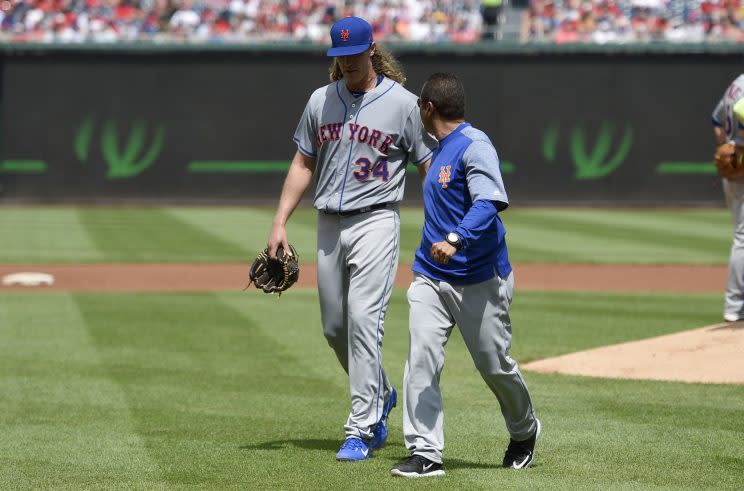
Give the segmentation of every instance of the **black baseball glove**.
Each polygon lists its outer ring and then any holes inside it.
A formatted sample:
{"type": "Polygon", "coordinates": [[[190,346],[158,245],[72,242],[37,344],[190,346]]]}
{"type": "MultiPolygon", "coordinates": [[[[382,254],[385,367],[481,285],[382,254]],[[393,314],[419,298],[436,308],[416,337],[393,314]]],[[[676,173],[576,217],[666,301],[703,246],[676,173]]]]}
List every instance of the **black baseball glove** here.
{"type": "Polygon", "coordinates": [[[299,257],[294,247],[290,244],[290,250],[289,254],[285,253],[284,249],[280,246],[277,251],[277,259],[273,259],[269,257],[268,248],[258,255],[251,265],[249,276],[250,280],[246,288],[252,284],[254,284],[256,288],[261,289],[266,293],[276,293],[280,294],[295,284],[299,277],[299,257]]]}

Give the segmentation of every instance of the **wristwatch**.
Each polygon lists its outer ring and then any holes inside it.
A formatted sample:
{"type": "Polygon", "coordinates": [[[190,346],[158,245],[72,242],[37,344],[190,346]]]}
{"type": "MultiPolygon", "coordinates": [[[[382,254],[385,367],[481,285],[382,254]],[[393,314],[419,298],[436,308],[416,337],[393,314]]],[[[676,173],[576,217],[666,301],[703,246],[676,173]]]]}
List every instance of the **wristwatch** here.
{"type": "Polygon", "coordinates": [[[451,232],[446,235],[445,240],[448,243],[454,247],[455,247],[455,249],[459,251],[462,247],[462,240],[458,234],[454,232],[451,232]]]}

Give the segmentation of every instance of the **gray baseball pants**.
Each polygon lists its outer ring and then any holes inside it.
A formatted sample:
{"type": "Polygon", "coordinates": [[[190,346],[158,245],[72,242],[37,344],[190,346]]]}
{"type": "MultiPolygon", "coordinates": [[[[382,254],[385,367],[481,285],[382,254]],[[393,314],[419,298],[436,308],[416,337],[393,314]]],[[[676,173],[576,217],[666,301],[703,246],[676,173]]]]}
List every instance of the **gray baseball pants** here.
{"type": "Polygon", "coordinates": [[[524,440],[532,436],[537,427],[529,391],[515,361],[508,355],[511,344],[511,323],[509,313],[514,281],[513,273],[505,279],[497,277],[475,285],[456,286],[415,273],[413,281],[408,290],[410,347],[404,378],[404,434],[406,446],[411,452],[441,464],[444,445],[442,398],[439,383],[445,357],[445,346],[456,323],[477,369],[497,399],[508,430],[514,440],[524,440]]]}
{"type": "Polygon", "coordinates": [[[733,239],[728,267],[728,278],[725,296],[724,313],[744,319],[744,179],[729,180],[723,178],[723,186],[726,198],[727,204],[731,210],[734,227],[733,239]]]}
{"type": "Polygon", "coordinates": [[[389,397],[392,387],[382,366],[382,349],[384,330],[384,319],[391,295],[397,268],[399,252],[399,211],[396,207],[345,217],[320,212],[318,222],[318,287],[324,335],[348,375],[351,398],[351,411],[345,425],[346,437],[356,436],[366,440],[372,437],[372,428],[381,417],[384,400],[389,397]]]}

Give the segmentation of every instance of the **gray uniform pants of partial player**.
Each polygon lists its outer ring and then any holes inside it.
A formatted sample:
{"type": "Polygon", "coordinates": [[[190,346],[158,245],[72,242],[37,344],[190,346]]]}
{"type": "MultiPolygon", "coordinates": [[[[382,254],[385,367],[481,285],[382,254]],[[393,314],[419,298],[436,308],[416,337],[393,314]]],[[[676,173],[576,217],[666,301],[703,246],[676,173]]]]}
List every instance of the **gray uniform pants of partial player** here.
{"type": "Polygon", "coordinates": [[[391,295],[397,268],[399,247],[399,213],[397,208],[379,210],[347,217],[320,212],[318,223],[318,288],[324,334],[342,366],[349,376],[351,399],[351,411],[345,426],[346,437],[372,438],[372,428],[380,418],[385,397],[391,392],[392,387],[382,367],[382,346],[384,330],[384,319],[391,295]]]}
{"type": "Polygon", "coordinates": [[[459,327],[466,345],[480,374],[496,397],[511,437],[516,440],[526,440],[536,431],[536,420],[528,389],[515,361],[509,355],[511,340],[511,323],[508,310],[512,298],[513,274],[504,279],[497,277],[482,283],[465,286],[454,286],[416,273],[407,294],[410,307],[409,320],[410,342],[409,355],[405,370],[404,419],[404,434],[407,450],[441,464],[444,445],[442,400],[439,382],[445,359],[445,346],[455,324],[459,327]]]}
{"type": "Polygon", "coordinates": [[[734,233],[728,269],[728,279],[725,297],[724,314],[732,314],[744,319],[744,179],[729,180],[724,178],[723,185],[728,206],[731,210],[734,224],[734,233]]]}

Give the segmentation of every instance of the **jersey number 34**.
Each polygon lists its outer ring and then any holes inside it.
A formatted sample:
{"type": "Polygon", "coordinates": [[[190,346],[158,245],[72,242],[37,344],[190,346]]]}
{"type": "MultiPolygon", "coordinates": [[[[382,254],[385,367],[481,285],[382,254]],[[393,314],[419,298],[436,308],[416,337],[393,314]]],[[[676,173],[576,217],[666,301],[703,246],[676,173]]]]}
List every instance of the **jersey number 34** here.
{"type": "Polygon", "coordinates": [[[389,177],[388,166],[388,161],[383,159],[378,161],[376,165],[373,166],[372,162],[368,159],[363,157],[356,160],[355,165],[359,168],[353,172],[353,174],[356,180],[361,182],[365,182],[369,180],[371,176],[380,178],[384,181],[387,181],[389,177]]]}

